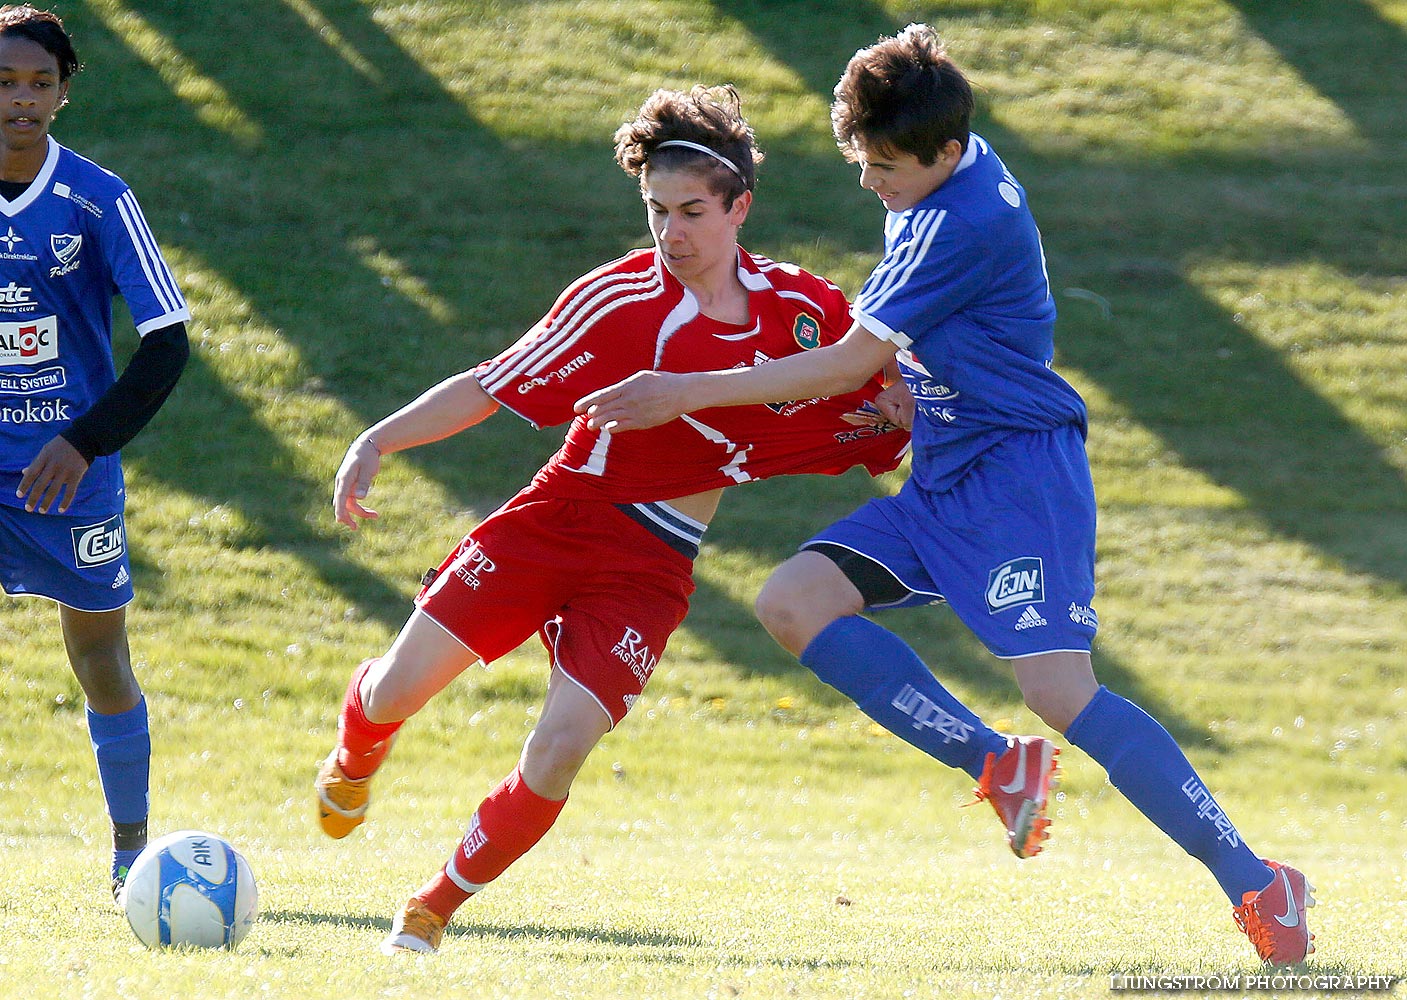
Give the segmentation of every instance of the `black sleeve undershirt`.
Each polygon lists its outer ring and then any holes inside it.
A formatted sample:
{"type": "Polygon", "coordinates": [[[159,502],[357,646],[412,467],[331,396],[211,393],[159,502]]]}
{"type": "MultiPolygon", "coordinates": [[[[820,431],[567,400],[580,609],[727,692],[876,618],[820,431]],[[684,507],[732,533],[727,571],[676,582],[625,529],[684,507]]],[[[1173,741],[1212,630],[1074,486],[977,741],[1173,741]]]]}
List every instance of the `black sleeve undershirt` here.
{"type": "Polygon", "coordinates": [[[90,464],[95,457],[113,454],[130,442],[148,423],[170,394],[189,358],[189,343],[184,323],[178,323],[146,333],[124,371],[111,388],[85,413],[73,421],[61,434],[90,464]]]}

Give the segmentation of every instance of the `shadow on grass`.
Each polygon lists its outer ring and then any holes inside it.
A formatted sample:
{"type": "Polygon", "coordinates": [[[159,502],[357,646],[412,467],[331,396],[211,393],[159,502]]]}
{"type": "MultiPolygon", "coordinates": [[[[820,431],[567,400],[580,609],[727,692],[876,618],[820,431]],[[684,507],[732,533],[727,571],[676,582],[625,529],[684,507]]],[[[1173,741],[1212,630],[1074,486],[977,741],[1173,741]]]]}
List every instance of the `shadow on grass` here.
{"type": "MultiPolygon", "coordinates": [[[[633,186],[612,163],[607,144],[504,142],[358,4],[319,0],[309,5],[332,31],[321,31],[279,0],[253,0],[192,13],[173,3],[143,5],[141,15],[253,122],[258,139],[236,137],[184,100],[91,13],[73,16],[89,64],[59,130],[134,183],[163,242],[190,248],[299,352],[304,386],[326,392],[367,424],[447,374],[497,351],[537,317],[563,285],[586,267],[647,240],[633,186]],[[394,285],[375,261],[385,257],[417,279],[439,307],[394,285]],[[131,128],[135,116],[162,127],[131,128]]],[[[1101,165],[1044,157],[986,118],[978,124],[1026,184],[1045,228],[1054,277],[1126,297],[1111,329],[1074,313],[1062,322],[1061,353],[1207,476],[1239,492],[1275,529],[1388,580],[1407,584],[1407,536],[1374,547],[1323,511],[1407,508],[1402,478],[1365,435],[1180,275],[1188,234],[1161,216],[1170,199],[1218,201],[1201,239],[1220,239],[1252,261],[1295,260],[1298,229],[1217,197],[1216,183],[1301,168],[1297,163],[1217,160],[1101,165]],[[1116,243],[1084,230],[1101,217],[1120,221],[1116,243]],[[1070,199],[1071,172],[1085,172],[1080,198],[1070,199]]],[[[246,544],[294,552],[328,585],[393,629],[407,611],[397,589],[350,560],[324,511],[337,455],[322,456],[313,468],[270,427],[270,415],[231,391],[212,368],[198,361],[158,423],[160,441],[139,439],[132,455],[145,471],[180,490],[235,507],[256,527],[246,544]]],[[[879,257],[879,212],[834,152],[823,155],[762,137],[771,157],[751,239],[815,238],[879,257]]],[[[818,11],[798,2],[714,3],[825,100],[853,49],[903,26],[887,9],[867,0],[818,11]]],[[[1246,3],[1245,17],[1353,115],[1356,95],[1373,82],[1366,66],[1402,64],[1401,33],[1357,3],[1348,13],[1368,41],[1338,30],[1308,36],[1273,5],[1246,3]]],[[[828,517],[862,501],[864,489],[807,479],[748,487],[749,499],[730,497],[709,539],[778,562],[828,517]],[[796,524],[760,514],[796,501],[796,524]]],[[[501,416],[492,428],[415,452],[412,461],[469,507],[505,499],[527,479],[557,441],[501,416]]],[[[705,584],[689,625],[742,673],[805,673],[771,646],[745,606],[705,584]]],[[[993,698],[1012,696],[1010,676],[939,613],[926,616],[916,644],[938,669],[993,698]]],[[[1147,692],[1133,667],[1101,655],[1097,665],[1108,683],[1144,704],[1186,743],[1207,735],[1147,692]]],[[[1382,265],[1345,236],[1327,236],[1311,251],[1353,270],[1382,265]]],[[[1399,122],[1376,105],[1357,109],[1361,129],[1381,143],[1398,141],[1399,122]]],[[[1306,168],[1326,181],[1356,165],[1321,156],[1306,168]]],[[[1346,210],[1349,227],[1368,213],[1331,193],[1315,205],[1346,210]]],[[[944,23],[989,14],[985,5],[945,6],[944,23]]],[[[1333,20],[1343,6],[1319,2],[1315,16],[1333,20]]]]}
{"type": "MultiPolygon", "coordinates": [[[[634,958],[651,964],[675,964],[700,960],[714,951],[718,945],[697,934],[679,935],[655,931],[639,931],[587,925],[553,926],[536,923],[493,924],[464,918],[462,913],[444,930],[447,945],[455,939],[492,938],[510,942],[524,940],[576,942],[635,951],[646,948],[701,952],[700,956],[660,953],[634,958]]],[[[385,918],[282,909],[262,913],[259,920],[279,923],[330,925],[385,934],[391,930],[391,920],[385,918]]],[[[751,956],[738,961],[749,968],[755,965],[773,965],[790,969],[839,969],[855,967],[860,963],[837,959],[771,958],[751,956]]]]}

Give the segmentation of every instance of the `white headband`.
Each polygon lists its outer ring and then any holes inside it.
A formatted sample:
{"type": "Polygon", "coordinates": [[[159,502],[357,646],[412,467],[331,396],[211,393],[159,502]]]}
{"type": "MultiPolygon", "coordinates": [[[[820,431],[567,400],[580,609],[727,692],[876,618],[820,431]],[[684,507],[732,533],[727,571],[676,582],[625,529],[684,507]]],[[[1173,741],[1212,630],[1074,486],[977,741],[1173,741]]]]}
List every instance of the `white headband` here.
{"type": "Polygon", "coordinates": [[[711,148],[701,144],[685,140],[668,140],[657,145],[655,150],[671,147],[683,147],[707,154],[723,164],[742,180],[746,181],[739,167],[730,160],[711,148]]]}

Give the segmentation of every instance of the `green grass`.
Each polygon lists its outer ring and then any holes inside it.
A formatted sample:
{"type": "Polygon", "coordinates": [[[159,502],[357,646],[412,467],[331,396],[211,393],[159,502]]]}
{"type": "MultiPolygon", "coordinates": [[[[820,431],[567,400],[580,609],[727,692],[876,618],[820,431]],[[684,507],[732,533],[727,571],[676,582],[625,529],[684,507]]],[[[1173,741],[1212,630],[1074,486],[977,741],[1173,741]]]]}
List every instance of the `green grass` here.
{"type": "MultiPolygon", "coordinates": [[[[828,274],[853,292],[877,256],[879,217],[826,134],[827,94],[851,51],[919,16],[937,24],[980,87],[982,131],[1030,191],[1061,310],[1058,362],[1092,404],[1091,455],[1101,501],[1099,673],[1167,723],[1255,848],[1303,867],[1318,887],[1316,972],[1407,975],[1407,669],[1407,192],[1401,80],[1407,77],[1407,3],[1324,0],[965,0],[961,3],[576,2],[58,1],[87,63],[54,132],[132,182],[193,306],[194,360],[176,396],[126,454],[137,592],[131,639],[155,725],[154,829],[212,828],[245,850],[261,886],[264,917],[235,954],[147,954],[106,898],[107,831],[75,686],[47,603],[0,603],[0,996],[673,998],[1105,996],[1111,973],[1246,974],[1258,968],[1211,878],[1135,814],[1086,757],[1071,749],[1050,851],[1031,863],[1009,856],[988,809],[959,810],[968,783],[872,727],[765,638],[748,609],[765,573],[811,530],[896,480],[782,480],[734,492],[708,535],[694,609],[638,708],[587,764],[563,818],[540,846],[465,910],[436,959],[387,962],[374,950],[396,905],[444,860],[480,796],[512,766],[546,684],[540,651],[525,649],[458,682],[409,725],[378,785],[372,822],[340,844],[317,832],[308,790],[350,668],[395,635],[422,570],[529,476],[560,440],[502,414],[465,436],[390,460],[373,498],[383,520],[353,535],[335,529],[327,509],[332,474],[351,435],[428,385],[516,338],[575,274],[647,239],[633,184],[611,162],[609,135],[654,86],[734,81],[769,156],[744,244],[828,274]]],[[[943,611],[890,618],[960,696],[1001,727],[1040,732],[1004,668],[943,611]]]]}

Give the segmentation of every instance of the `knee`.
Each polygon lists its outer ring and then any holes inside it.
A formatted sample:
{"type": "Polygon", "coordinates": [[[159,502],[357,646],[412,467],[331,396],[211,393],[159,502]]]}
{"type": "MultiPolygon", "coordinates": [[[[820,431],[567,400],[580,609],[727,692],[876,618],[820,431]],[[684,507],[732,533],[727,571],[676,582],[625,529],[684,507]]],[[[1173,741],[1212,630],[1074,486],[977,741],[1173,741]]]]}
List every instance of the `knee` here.
{"type": "Polygon", "coordinates": [[[521,764],[524,776],[535,791],[550,798],[565,797],[572,782],[599,739],[595,734],[569,727],[540,724],[530,735],[524,747],[521,764]]]}
{"type": "Polygon", "coordinates": [[[754,613],[766,630],[785,645],[781,637],[792,635],[799,629],[801,618],[798,612],[798,597],[784,579],[774,576],[768,579],[754,601],[754,613]]]}
{"type": "Polygon", "coordinates": [[[758,620],[780,645],[794,655],[799,656],[816,636],[829,624],[842,616],[859,613],[863,606],[856,595],[852,601],[845,591],[852,590],[842,576],[843,587],[833,587],[809,577],[794,567],[784,566],[768,579],[754,601],[754,610],[758,620]]]}
{"type": "Polygon", "coordinates": [[[379,725],[401,722],[413,715],[423,707],[425,699],[421,698],[414,689],[390,683],[385,674],[369,673],[362,683],[361,692],[362,711],[369,722],[379,725]]]}
{"type": "Polygon", "coordinates": [[[71,667],[90,706],[99,713],[112,714],[128,710],[135,706],[141,697],[140,688],[131,669],[124,642],[120,644],[95,644],[69,650],[71,667]]]}
{"type": "Polygon", "coordinates": [[[1052,729],[1059,733],[1064,734],[1089,701],[1090,697],[1084,690],[1052,686],[1023,689],[1023,698],[1027,707],[1052,729]]]}

